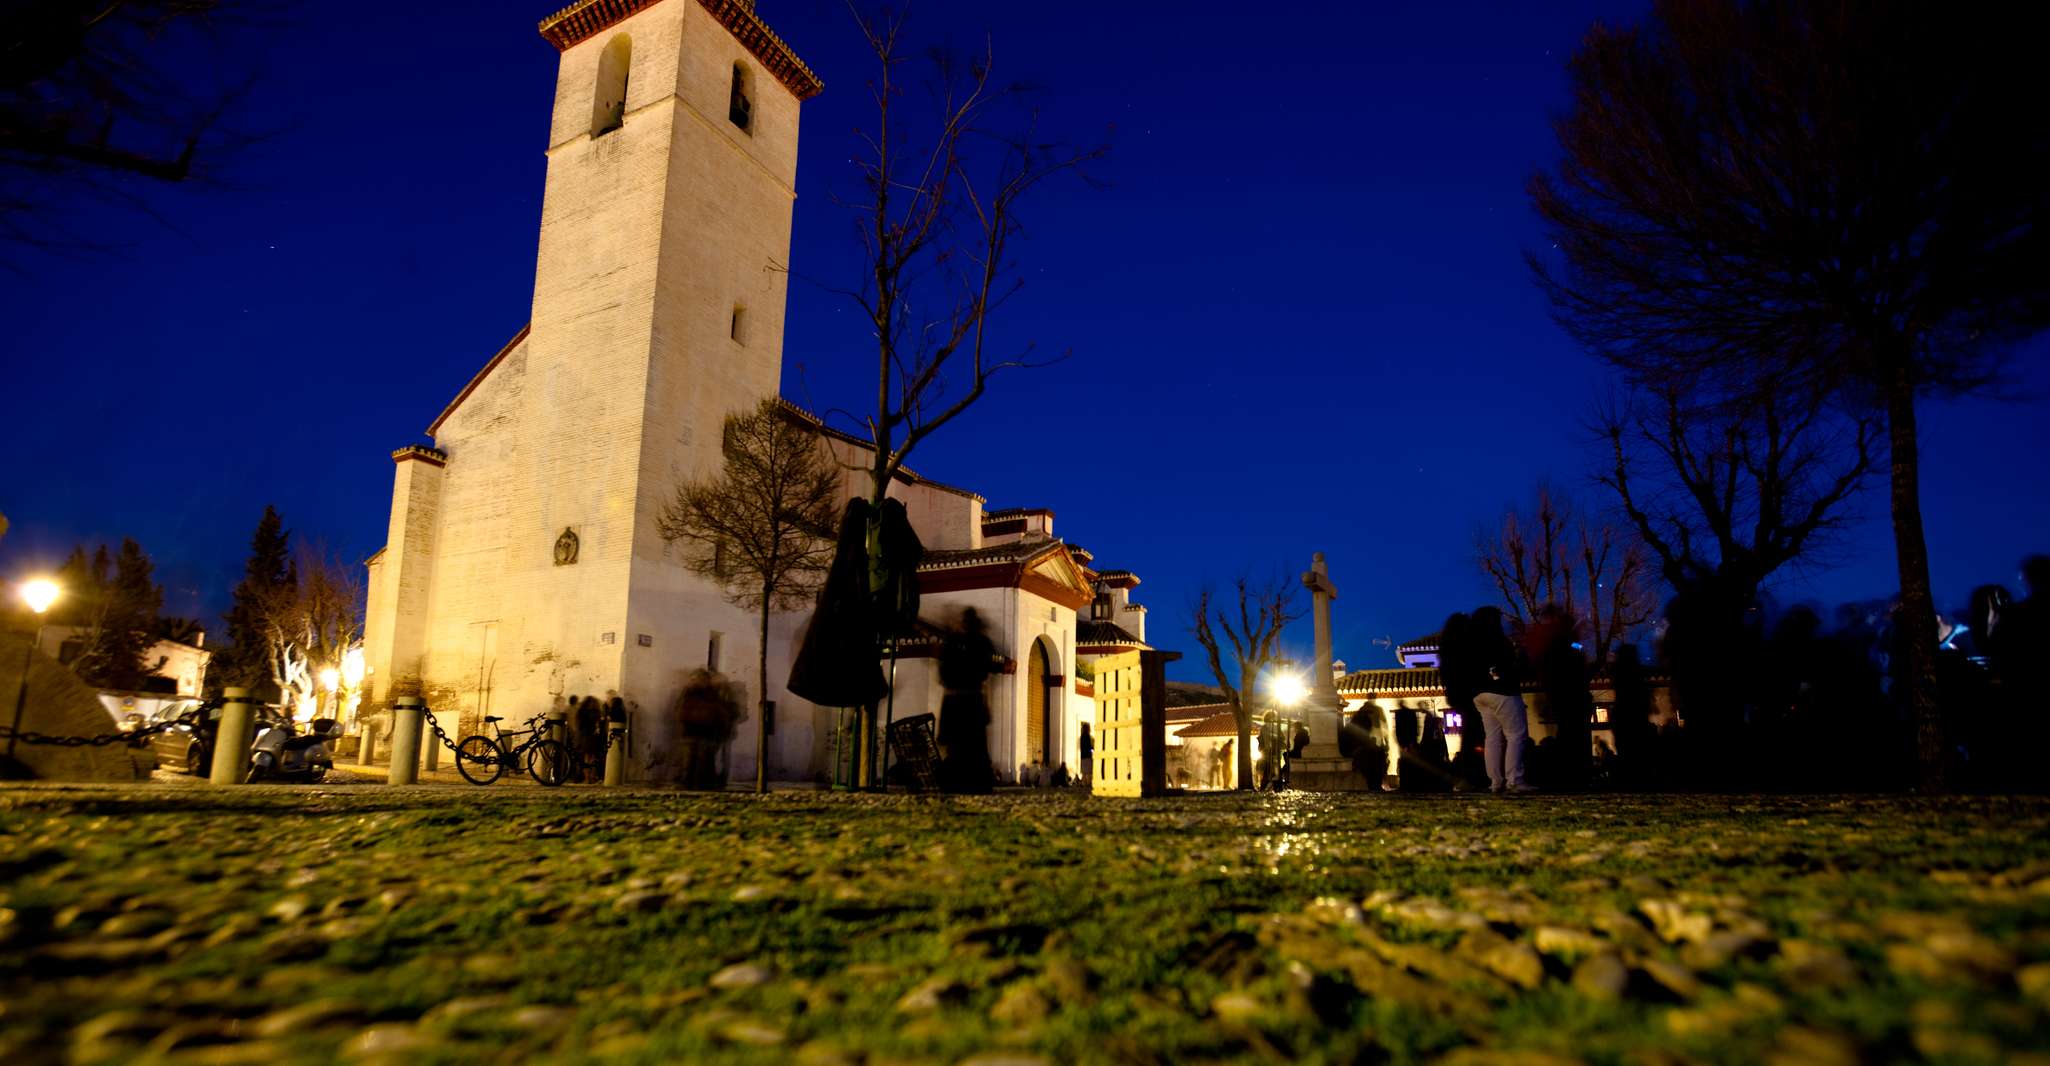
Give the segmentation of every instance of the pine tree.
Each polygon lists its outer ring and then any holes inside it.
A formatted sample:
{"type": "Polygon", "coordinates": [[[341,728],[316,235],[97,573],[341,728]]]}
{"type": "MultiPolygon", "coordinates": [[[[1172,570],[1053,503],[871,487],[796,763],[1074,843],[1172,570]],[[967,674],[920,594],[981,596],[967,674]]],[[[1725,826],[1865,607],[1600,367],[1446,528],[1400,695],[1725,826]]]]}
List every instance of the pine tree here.
{"type": "Polygon", "coordinates": [[[290,532],[282,527],[282,519],[273,506],[267,506],[252,537],[250,555],[245,566],[245,578],[234,588],[232,605],[227,615],[227,646],[218,653],[207,671],[211,685],[253,688],[275,681],[270,621],[280,601],[291,599],[297,582],[289,550],[290,532]]]}
{"type": "Polygon", "coordinates": [[[149,659],[162,601],[161,589],[152,580],[153,564],[134,539],[124,538],[118,557],[112,556],[104,545],[97,549],[88,566],[80,549],[66,565],[66,576],[81,592],[73,623],[81,626],[79,651],[69,664],[83,681],[101,688],[136,691],[159,664],[149,659]]]}
{"type": "Polygon", "coordinates": [[[64,593],[57,599],[49,619],[54,624],[72,626],[89,626],[96,614],[101,582],[95,580],[93,567],[81,545],[76,547],[58,571],[57,582],[64,593]]]}

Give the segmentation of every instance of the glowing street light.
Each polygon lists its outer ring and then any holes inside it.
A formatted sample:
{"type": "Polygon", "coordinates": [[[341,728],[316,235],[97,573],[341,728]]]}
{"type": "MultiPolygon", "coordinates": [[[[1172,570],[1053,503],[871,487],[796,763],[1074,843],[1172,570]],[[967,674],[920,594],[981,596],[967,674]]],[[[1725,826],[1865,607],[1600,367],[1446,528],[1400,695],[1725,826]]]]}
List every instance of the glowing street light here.
{"type": "MultiPolygon", "coordinates": [[[[341,679],[340,671],[332,665],[319,670],[317,677],[319,685],[327,694],[325,698],[328,705],[328,714],[339,719],[337,690],[341,679]]],[[[315,700],[316,710],[320,701],[315,700]]]]}
{"type": "Polygon", "coordinates": [[[346,687],[352,690],[360,688],[366,673],[366,666],[362,647],[358,645],[349,649],[342,658],[341,675],[346,687]]]}
{"type": "Polygon", "coordinates": [[[20,597],[32,612],[39,616],[43,615],[61,595],[61,589],[55,581],[45,578],[37,578],[24,582],[20,587],[20,597]]]}
{"type": "Polygon", "coordinates": [[[1270,682],[1270,695],[1276,702],[1285,707],[1294,707],[1308,697],[1310,690],[1299,673],[1287,673],[1278,675],[1270,682]]]}

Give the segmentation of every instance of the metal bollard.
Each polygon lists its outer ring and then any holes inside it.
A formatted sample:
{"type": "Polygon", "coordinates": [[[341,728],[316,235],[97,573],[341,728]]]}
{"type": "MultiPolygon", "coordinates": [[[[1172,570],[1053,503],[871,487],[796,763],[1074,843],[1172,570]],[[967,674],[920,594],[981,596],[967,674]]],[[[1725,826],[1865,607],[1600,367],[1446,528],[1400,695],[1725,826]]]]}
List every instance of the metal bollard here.
{"type": "Polygon", "coordinates": [[[609,786],[623,786],[626,760],[625,730],[615,728],[610,733],[610,739],[605,762],[604,785],[609,786]]]}
{"type": "Polygon", "coordinates": [[[215,728],[214,745],[210,767],[210,784],[229,785],[244,783],[247,779],[252,737],[253,705],[245,688],[225,688],[223,692],[223,705],[215,728]]]}
{"type": "MultiPolygon", "coordinates": [[[[425,771],[432,772],[438,770],[439,756],[442,746],[438,743],[426,743],[422,742],[424,758],[421,763],[422,767],[425,771]]],[[[423,720],[424,718],[424,701],[423,703],[423,720]]]]}
{"type": "Polygon", "coordinates": [[[409,785],[417,783],[420,766],[420,753],[424,723],[424,703],[419,697],[400,697],[393,701],[394,725],[392,743],[392,753],[388,783],[394,785],[409,785]]]}
{"type": "Polygon", "coordinates": [[[376,752],[377,728],[375,722],[364,722],[360,729],[359,740],[358,766],[367,768],[373,765],[376,752]]]}
{"type": "Polygon", "coordinates": [[[546,715],[546,736],[550,739],[560,743],[568,743],[567,711],[559,709],[550,709],[546,715]]]}

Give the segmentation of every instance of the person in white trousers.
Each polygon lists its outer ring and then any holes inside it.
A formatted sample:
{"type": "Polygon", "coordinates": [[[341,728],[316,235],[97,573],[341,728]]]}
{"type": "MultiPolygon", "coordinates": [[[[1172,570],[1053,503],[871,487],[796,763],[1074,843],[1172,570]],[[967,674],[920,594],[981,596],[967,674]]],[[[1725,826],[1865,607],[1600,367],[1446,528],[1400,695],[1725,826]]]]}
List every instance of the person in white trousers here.
{"type": "Polygon", "coordinates": [[[1522,762],[1523,746],[1527,737],[1527,708],[1520,694],[1515,650],[1503,632],[1500,610],[1484,606],[1475,611],[1469,620],[1468,639],[1473,661],[1474,704],[1485,728],[1485,761],[1492,792],[1526,793],[1536,790],[1524,782],[1522,762]]]}

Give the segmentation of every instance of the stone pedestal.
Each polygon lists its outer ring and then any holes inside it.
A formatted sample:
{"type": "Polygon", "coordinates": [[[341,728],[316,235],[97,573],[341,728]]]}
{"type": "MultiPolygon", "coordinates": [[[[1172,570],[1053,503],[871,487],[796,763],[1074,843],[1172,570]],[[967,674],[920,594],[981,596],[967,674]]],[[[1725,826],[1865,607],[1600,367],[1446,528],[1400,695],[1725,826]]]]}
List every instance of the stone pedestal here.
{"type": "Polygon", "coordinates": [[[1354,771],[1351,761],[1340,754],[1338,746],[1342,701],[1336,689],[1332,666],[1333,654],[1329,605],[1338,596],[1328,574],[1324,554],[1314,553],[1312,567],[1302,575],[1302,582],[1312,593],[1315,640],[1315,656],[1310,691],[1302,717],[1310,737],[1303,756],[1289,763],[1290,788],[1308,791],[1366,791],[1366,782],[1354,771]]]}

